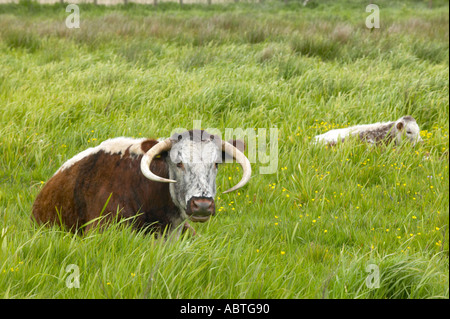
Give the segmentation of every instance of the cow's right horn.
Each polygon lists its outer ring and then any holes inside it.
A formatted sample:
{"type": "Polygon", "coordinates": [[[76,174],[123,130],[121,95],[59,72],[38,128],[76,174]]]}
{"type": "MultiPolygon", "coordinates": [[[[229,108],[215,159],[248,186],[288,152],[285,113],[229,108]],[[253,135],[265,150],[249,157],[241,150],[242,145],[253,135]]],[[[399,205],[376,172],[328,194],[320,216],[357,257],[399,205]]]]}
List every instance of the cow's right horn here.
{"type": "Polygon", "coordinates": [[[176,183],[175,180],[163,178],[158,176],[154,174],[150,171],[150,166],[152,161],[154,157],[163,152],[172,149],[172,142],[169,138],[156,144],[143,155],[141,162],[141,171],[145,177],[152,181],[168,183],[176,183]]]}
{"type": "Polygon", "coordinates": [[[250,180],[251,174],[251,167],[250,163],[248,159],[241,151],[231,144],[227,142],[223,141],[222,142],[222,149],[224,152],[232,157],[242,166],[243,170],[243,176],[238,184],[237,184],[233,187],[223,192],[224,193],[228,193],[236,190],[244,186],[250,180]]]}

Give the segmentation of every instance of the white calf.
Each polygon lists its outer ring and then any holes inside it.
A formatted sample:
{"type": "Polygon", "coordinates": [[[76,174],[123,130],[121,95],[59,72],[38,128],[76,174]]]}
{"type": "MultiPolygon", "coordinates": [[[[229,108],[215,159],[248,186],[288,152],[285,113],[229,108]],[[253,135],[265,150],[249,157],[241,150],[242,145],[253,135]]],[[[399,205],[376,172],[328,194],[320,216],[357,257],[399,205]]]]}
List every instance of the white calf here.
{"type": "Polygon", "coordinates": [[[394,139],[396,144],[398,144],[405,138],[414,145],[422,140],[420,136],[420,129],[413,117],[409,116],[404,116],[396,121],[361,125],[338,129],[331,130],[323,134],[315,136],[315,143],[324,143],[332,145],[335,145],[339,140],[343,142],[348,136],[358,136],[362,140],[374,144],[384,141],[388,142],[394,139]]]}

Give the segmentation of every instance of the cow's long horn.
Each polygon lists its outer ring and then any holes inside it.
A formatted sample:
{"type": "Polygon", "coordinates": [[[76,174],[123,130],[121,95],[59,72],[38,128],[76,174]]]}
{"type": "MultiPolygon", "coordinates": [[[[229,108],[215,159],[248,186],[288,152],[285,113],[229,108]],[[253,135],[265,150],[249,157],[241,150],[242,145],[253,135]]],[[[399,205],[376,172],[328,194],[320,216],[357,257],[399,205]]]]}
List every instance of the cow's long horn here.
{"type": "Polygon", "coordinates": [[[243,170],[243,176],[239,183],[237,184],[233,187],[223,192],[224,193],[228,193],[236,190],[244,186],[249,180],[251,176],[251,167],[250,163],[248,159],[244,154],[231,144],[227,142],[223,141],[222,142],[222,150],[227,154],[237,161],[241,166],[243,170]]]}
{"type": "Polygon", "coordinates": [[[141,162],[141,171],[145,177],[152,181],[168,183],[175,183],[175,180],[168,179],[160,177],[154,174],[150,170],[150,166],[153,158],[164,151],[170,150],[172,146],[172,142],[169,138],[165,140],[160,142],[156,144],[143,155],[141,162]]]}

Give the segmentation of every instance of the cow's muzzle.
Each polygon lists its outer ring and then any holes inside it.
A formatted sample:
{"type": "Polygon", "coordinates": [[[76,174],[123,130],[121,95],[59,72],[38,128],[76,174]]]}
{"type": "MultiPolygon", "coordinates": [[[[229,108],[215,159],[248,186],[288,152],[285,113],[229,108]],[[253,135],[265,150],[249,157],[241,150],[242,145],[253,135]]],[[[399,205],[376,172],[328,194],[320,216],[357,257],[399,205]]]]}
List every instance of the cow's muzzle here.
{"type": "Polygon", "coordinates": [[[213,198],[201,197],[193,197],[188,201],[187,210],[186,212],[189,217],[189,219],[195,222],[205,222],[209,220],[210,216],[215,214],[215,204],[213,198]]]}

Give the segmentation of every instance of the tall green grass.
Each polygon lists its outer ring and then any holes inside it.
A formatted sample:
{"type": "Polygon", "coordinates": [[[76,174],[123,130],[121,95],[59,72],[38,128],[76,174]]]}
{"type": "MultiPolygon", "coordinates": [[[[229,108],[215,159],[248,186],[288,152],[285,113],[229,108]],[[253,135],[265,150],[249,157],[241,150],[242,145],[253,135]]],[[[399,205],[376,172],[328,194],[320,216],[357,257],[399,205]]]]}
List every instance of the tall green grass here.
{"type": "Polygon", "coordinates": [[[81,5],[81,29],[65,28],[65,6],[42,6],[32,2],[0,5],[0,249],[0,296],[7,298],[448,298],[448,136],[449,132],[448,67],[448,3],[435,1],[430,9],[427,2],[380,1],[381,29],[370,31],[364,27],[366,2],[342,1],[309,2],[307,6],[269,2],[260,4],[186,5],[181,8],[177,4],[111,6],[81,5]],[[238,165],[222,165],[218,177],[217,215],[205,224],[193,224],[199,236],[164,242],[120,224],[82,236],[35,225],[30,218],[32,202],[42,186],[64,161],[85,149],[114,136],[167,137],[175,127],[192,128],[193,120],[202,120],[203,128],[279,128],[279,165],[276,174],[259,175],[260,163],[253,164],[253,178],[243,190],[222,196],[220,192],[240,180],[238,165]],[[408,114],[418,119],[424,143],[413,148],[407,145],[372,147],[354,142],[330,148],[311,145],[314,136],[336,127],[393,120],[408,114]],[[380,268],[380,288],[366,287],[367,266],[373,264],[380,268]],[[67,288],[67,265],[76,264],[80,271],[80,288],[67,288]]]}

